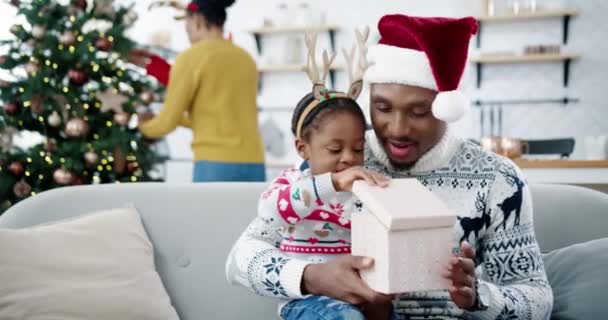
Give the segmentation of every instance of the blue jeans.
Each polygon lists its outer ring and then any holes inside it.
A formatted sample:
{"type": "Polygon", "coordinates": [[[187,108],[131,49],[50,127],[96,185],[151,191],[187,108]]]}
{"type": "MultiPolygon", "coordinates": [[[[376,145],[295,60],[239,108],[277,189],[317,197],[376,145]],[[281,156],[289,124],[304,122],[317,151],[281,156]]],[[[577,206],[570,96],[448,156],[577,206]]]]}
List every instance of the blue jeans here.
{"type": "Polygon", "coordinates": [[[265,165],[256,163],[231,163],[223,162],[201,161],[196,161],[194,165],[193,182],[262,182],[266,180],[265,165]]]}
{"type": "MultiPolygon", "coordinates": [[[[280,315],[283,320],[365,320],[364,315],[358,307],[348,303],[337,300],[324,296],[311,296],[304,299],[291,301],[281,309],[280,315]]],[[[397,320],[399,319],[393,311],[391,315],[391,320],[397,320]]]]}

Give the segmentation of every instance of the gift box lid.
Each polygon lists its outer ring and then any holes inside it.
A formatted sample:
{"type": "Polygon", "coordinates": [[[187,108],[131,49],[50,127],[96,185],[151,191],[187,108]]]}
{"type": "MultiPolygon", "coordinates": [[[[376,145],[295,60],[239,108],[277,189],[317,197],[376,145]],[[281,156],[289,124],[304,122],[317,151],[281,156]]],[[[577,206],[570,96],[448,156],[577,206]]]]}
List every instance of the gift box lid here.
{"type": "Polygon", "coordinates": [[[425,229],[447,227],[453,226],[456,221],[456,215],[445,205],[443,201],[425,187],[416,179],[392,179],[388,187],[384,188],[375,186],[371,186],[364,181],[356,181],[353,186],[353,192],[379,221],[390,231],[416,229],[425,229]]]}

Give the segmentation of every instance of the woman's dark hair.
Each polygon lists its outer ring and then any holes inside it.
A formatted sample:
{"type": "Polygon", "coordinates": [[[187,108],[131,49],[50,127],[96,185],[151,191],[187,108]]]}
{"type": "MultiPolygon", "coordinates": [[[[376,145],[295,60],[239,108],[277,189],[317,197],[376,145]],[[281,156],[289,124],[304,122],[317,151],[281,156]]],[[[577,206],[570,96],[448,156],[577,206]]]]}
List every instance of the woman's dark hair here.
{"type": "Polygon", "coordinates": [[[208,26],[214,26],[223,27],[225,23],[227,16],[226,9],[234,4],[235,0],[196,0],[192,2],[197,4],[199,8],[198,12],[204,16],[208,26]]]}
{"type": "MultiPolygon", "coordinates": [[[[333,98],[322,102],[311,111],[306,117],[303,122],[301,130],[301,137],[307,141],[313,129],[316,130],[320,129],[329,116],[342,112],[349,112],[359,117],[364,128],[366,127],[366,122],[364,114],[357,102],[349,98],[333,98]]],[[[306,107],[315,100],[313,93],[309,93],[300,100],[295,109],[292,118],[292,124],[291,129],[294,136],[296,135],[297,127],[300,118],[306,107]]]]}

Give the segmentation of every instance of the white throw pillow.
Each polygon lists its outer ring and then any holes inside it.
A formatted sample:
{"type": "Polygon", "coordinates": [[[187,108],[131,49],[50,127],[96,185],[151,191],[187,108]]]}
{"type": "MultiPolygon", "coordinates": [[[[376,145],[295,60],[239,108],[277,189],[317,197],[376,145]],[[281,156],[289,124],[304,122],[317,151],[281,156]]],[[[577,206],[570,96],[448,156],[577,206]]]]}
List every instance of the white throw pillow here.
{"type": "Polygon", "coordinates": [[[73,219],[22,229],[0,229],[0,316],[1,320],[26,319],[32,320],[53,319],[71,320],[94,319],[122,319],[175,320],[178,316],[155,268],[153,247],[143,227],[139,213],[133,208],[124,208],[93,213],[73,219]]]}

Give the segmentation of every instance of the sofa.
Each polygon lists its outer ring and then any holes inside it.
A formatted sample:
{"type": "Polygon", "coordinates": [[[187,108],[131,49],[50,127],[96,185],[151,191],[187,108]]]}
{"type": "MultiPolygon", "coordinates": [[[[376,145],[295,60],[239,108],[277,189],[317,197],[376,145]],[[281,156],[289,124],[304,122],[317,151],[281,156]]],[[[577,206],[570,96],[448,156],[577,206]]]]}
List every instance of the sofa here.
{"type": "MultiPolygon", "coordinates": [[[[257,199],[266,185],[262,183],[230,183],[177,185],[156,183],[83,186],[62,188],[43,193],[17,204],[0,217],[0,228],[21,228],[52,221],[78,216],[88,212],[134,204],[142,216],[144,226],[154,246],[156,267],[178,313],[183,320],[209,319],[276,319],[276,302],[271,300],[253,295],[242,288],[229,285],[226,280],[224,266],[227,255],[234,242],[256,213],[257,199]]],[[[533,200],[537,237],[543,252],[555,252],[575,244],[608,237],[608,195],[579,187],[559,185],[531,185],[533,200]]],[[[603,297],[597,296],[589,304],[601,304],[603,297]]],[[[556,310],[561,307],[556,303],[556,310]]]]}

